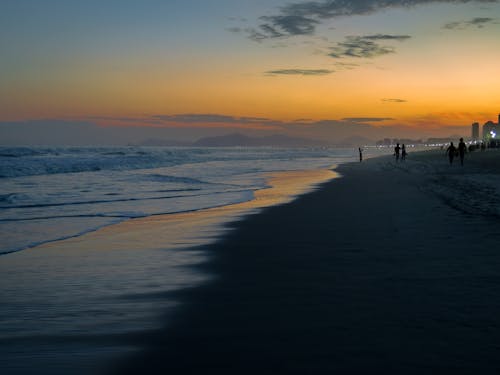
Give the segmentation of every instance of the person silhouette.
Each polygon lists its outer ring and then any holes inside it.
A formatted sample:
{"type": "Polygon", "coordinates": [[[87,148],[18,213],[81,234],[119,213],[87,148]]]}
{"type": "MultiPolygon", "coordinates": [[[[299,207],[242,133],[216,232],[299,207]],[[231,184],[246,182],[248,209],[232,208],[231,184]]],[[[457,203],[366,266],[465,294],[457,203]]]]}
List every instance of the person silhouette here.
{"type": "Polygon", "coordinates": [[[359,152],[359,161],[362,162],[363,158],[362,154],[363,150],[361,147],[358,148],[359,152]]]}
{"type": "Polygon", "coordinates": [[[457,150],[453,143],[454,142],[450,142],[450,144],[446,150],[447,155],[448,154],[450,166],[453,162],[453,159],[457,150]]]}
{"type": "Polygon", "coordinates": [[[402,144],[401,153],[401,159],[403,162],[406,158],[407,153],[406,150],[405,144],[402,144]]]}
{"type": "Polygon", "coordinates": [[[394,150],[396,152],[394,153],[396,160],[396,162],[399,161],[400,153],[400,149],[401,149],[399,144],[398,142],[394,150]]]}
{"type": "Polygon", "coordinates": [[[463,142],[463,138],[460,138],[460,141],[458,147],[459,154],[460,158],[461,166],[463,166],[465,153],[467,152],[467,147],[464,141],[463,142]]]}

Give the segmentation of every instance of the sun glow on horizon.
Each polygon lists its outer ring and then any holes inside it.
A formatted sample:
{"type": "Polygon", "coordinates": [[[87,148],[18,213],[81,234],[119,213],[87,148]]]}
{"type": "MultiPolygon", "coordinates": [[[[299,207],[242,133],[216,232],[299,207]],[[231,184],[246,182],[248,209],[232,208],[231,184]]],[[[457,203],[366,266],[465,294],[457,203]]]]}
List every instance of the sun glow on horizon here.
{"type": "MultiPolygon", "coordinates": [[[[500,57],[497,41],[500,34],[500,5],[493,2],[481,7],[475,2],[460,5],[441,2],[409,8],[400,7],[370,14],[336,19],[320,18],[314,32],[276,37],[254,23],[259,16],[280,12],[286,2],[275,0],[266,7],[254,6],[248,17],[238,14],[238,4],[224,1],[223,17],[215,11],[204,14],[205,2],[196,10],[187,5],[163,4],[157,11],[169,14],[170,24],[164,25],[158,16],[146,23],[147,10],[136,18],[134,11],[125,7],[121,10],[122,24],[113,25],[112,8],[103,8],[103,14],[95,20],[90,11],[97,4],[89,3],[81,16],[74,16],[74,25],[48,24],[53,14],[45,21],[33,14],[21,16],[40,26],[39,35],[21,36],[29,30],[29,23],[20,24],[13,21],[21,18],[20,7],[11,4],[0,18],[2,34],[13,36],[8,40],[0,40],[2,50],[6,52],[5,67],[0,78],[0,122],[45,119],[86,119],[98,116],[100,126],[167,126],[153,121],[149,116],[189,114],[215,114],[223,116],[264,118],[269,120],[266,124],[245,123],[246,128],[275,130],[268,122],[293,122],[299,119],[308,119],[312,122],[350,118],[386,119],[368,123],[378,127],[391,126],[430,130],[440,127],[465,126],[492,118],[499,111],[500,57]],[[98,25],[95,32],[83,26],[88,22],[98,25]],[[249,38],[252,32],[261,39],[256,41],[249,38]],[[200,24],[189,20],[194,13],[200,24]],[[178,24],[171,14],[178,14],[178,24]]],[[[193,127],[241,127],[237,122],[190,123],[193,127]]],[[[168,126],[188,126],[173,121],[168,126]]]]}

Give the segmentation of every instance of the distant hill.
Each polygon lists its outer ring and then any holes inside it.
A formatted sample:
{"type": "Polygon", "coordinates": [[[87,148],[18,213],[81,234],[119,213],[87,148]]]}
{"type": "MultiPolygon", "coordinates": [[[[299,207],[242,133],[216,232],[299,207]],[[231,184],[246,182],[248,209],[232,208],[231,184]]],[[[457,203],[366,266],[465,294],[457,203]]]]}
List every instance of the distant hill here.
{"type": "Polygon", "coordinates": [[[260,137],[252,137],[237,133],[227,135],[201,138],[193,144],[193,146],[202,147],[232,147],[236,146],[251,147],[273,146],[278,147],[297,147],[320,146],[325,146],[328,144],[322,141],[275,134],[270,136],[260,137]]]}

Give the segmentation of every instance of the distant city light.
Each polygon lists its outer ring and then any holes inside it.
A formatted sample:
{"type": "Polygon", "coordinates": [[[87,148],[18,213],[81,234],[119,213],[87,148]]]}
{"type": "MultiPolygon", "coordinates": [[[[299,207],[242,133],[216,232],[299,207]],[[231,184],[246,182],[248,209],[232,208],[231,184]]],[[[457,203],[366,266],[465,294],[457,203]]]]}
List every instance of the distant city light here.
{"type": "Polygon", "coordinates": [[[495,131],[491,130],[493,131],[490,131],[490,133],[492,138],[496,138],[496,134],[495,131]]]}

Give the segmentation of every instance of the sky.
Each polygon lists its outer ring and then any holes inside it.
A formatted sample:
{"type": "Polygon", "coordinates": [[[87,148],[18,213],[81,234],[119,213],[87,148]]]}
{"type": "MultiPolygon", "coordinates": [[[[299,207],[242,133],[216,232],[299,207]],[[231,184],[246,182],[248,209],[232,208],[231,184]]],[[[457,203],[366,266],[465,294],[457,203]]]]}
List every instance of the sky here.
{"type": "Polygon", "coordinates": [[[149,0],[141,1],[3,0],[0,20],[0,144],[36,143],[39,134],[44,134],[43,142],[50,142],[51,135],[61,143],[78,143],[80,134],[88,132],[87,143],[109,143],[115,138],[109,135],[125,129],[131,138],[166,137],[172,139],[192,139],[209,134],[240,132],[251,134],[287,134],[319,139],[334,139],[356,135],[370,138],[446,136],[452,134],[469,135],[471,123],[497,119],[500,108],[500,2],[493,0],[383,0],[282,1],[278,0],[149,0]]]}

